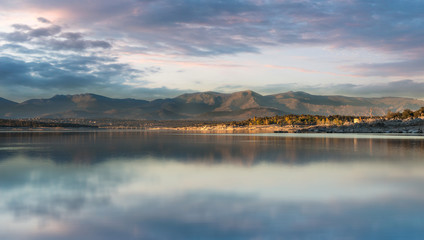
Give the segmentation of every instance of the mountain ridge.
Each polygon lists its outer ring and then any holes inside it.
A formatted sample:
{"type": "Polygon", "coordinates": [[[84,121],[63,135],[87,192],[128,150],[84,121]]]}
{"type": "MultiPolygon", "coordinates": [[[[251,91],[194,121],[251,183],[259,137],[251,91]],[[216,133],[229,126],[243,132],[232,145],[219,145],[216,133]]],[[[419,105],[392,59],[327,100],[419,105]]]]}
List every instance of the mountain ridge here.
{"type": "Polygon", "coordinates": [[[231,93],[207,92],[186,93],[173,98],[157,99],[149,101],[145,100],[130,98],[117,99],[91,93],[68,95],[55,95],[51,98],[37,99],[31,99],[18,103],[0,97],[0,118],[104,118],[127,119],[163,120],[180,119],[229,120],[237,120],[249,118],[256,116],[268,116],[290,114],[337,115],[354,115],[361,116],[386,114],[389,110],[394,112],[401,111],[407,108],[414,110],[424,106],[424,101],[412,98],[390,97],[367,98],[363,97],[350,97],[339,95],[315,95],[300,91],[292,91],[269,95],[262,95],[250,90],[231,93]]]}
{"type": "Polygon", "coordinates": [[[0,104],[18,104],[18,103],[4,98],[0,97],[0,104]]]}

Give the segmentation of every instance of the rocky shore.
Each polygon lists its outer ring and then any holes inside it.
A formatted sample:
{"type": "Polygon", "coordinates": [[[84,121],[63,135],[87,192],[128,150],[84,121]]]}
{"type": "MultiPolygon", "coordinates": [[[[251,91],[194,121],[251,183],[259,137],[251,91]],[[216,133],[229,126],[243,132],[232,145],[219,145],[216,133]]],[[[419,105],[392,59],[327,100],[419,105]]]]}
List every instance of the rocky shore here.
{"type": "MultiPolygon", "coordinates": [[[[356,123],[346,123],[342,125],[284,125],[282,126],[274,124],[266,125],[234,125],[227,123],[211,124],[213,123],[199,124],[192,125],[184,126],[181,122],[180,126],[176,126],[168,125],[136,127],[126,126],[117,126],[101,127],[95,126],[85,129],[90,131],[94,128],[98,130],[119,130],[152,131],[169,131],[173,132],[202,133],[384,133],[424,135],[424,117],[401,120],[372,119],[356,123]]],[[[29,127],[1,127],[1,131],[20,131],[24,130],[35,131],[74,131],[75,129],[84,130],[81,128],[46,127],[37,127],[33,128],[29,127]]]]}
{"type": "Polygon", "coordinates": [[[311,125],[313,126],[297,125],[292,126],[290,125],[285,126],[273,125],[257,125],[237,126],[222,124],[212,125],[170,128],[163,127],[155,128],[151,128],[148,130],[167,130],[176,131],[199,132],[222,133],[302,133],[394,133],[415,134],[424,135],[424,118],[413,118],[415,119],[397,120],[374,119],[364,122],[354,123],[350,123],[339,126],[335,125],[311,125]]]}
{"type": "Polygon", "coordinates": [[[309,128],[300,130],[300,132],[309,132],[332,133],[402,133],[419,134],[423,134],[424,130],[424,118],[414,118],[416,119],[396,120],[386,120],[382,119],[359,123],[353,124],[348,124],[340,126],[316,126],[309,128]]]}

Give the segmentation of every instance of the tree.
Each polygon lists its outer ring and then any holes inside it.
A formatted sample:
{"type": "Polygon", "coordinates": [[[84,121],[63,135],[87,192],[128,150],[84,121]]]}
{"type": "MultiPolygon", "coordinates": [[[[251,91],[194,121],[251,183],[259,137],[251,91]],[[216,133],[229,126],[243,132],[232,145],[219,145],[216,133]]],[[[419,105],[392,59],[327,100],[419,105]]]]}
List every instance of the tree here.
{"type": "Polygon", "coordinates": [[[404,119],[409,118],[414,116],[413,110],[412,112],[410,109],[405,109],[402,113],[402,118],[404,119]]]}

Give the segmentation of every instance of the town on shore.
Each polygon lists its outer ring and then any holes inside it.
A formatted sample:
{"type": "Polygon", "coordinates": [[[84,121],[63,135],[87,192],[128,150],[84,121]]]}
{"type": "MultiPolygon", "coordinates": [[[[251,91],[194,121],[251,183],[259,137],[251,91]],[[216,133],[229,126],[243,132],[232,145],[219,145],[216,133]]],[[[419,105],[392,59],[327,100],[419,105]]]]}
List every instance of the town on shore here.
{"type": "Polygon", "coordinates": [[[206,132],[217,133],[328,133],[398,133],[423,134],[424,130],[424,107],[414,111],[407,109],[402,112],[388,112],[386,116],[349,116],[333,115],[329,116],[311,115],[289,115],[266,117],[255,117],[241,121],[227,121],[181,120],[133,120],[111,119],[0,119],[0,129],[7,131],[14,130],[61,130],[90,129],[129,129],[151,131],[206,132]]]}

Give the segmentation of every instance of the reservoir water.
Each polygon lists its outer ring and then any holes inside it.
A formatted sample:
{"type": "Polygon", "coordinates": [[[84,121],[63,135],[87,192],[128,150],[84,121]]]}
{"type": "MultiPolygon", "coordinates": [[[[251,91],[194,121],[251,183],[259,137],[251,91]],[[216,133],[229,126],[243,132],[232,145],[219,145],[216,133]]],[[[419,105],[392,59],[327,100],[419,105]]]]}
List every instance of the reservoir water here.
{"type": "Polygon", "coordinates": [[[100,132],[0,132],[0,239],[44,239],[107,239],[346,239],[422,239],[424,235],[424,136],[305,134],[191,134],[140,132],[100,132]]]}

